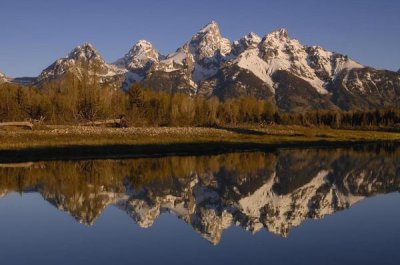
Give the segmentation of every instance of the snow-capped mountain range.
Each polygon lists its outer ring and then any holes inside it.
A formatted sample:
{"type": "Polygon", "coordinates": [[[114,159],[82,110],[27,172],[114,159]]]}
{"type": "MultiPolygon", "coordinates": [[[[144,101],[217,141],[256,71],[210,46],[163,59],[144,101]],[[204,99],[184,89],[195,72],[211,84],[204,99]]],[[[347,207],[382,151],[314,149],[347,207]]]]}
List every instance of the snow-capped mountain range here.
{"type": "Polygon", "coordinates": [[[248,95],[263,99],[270,98],[281,110],[291,111],[321,108],[340,109],[362,108],[366,109],[387,106],[399,106],[400,86],[400,74],[392,71],[375,69],[363,65],[344,55],[326,50],[318,46],[308,46],[301,44],[298,40],[290,38],[286,29],[279,29],[262,37],[250,32],[242,38],[233,42],[223,37],[216,22],[212,21],[192,36],[193,37],[174,52],[165,56],[160,54],[150,42],[143,40],[138,41],[127,54],[112,64],[106,63],[90,43],[77,47],[67,56],[58,60],[43,71],[33,84],[39,86],[45,82],[62,78],[69,72],[81,77],[83,72],[98,78],[100,83],[112,83],[117,87],[126,89],[134,82],[140,82],[153,89],[171,92],[183,92],[192,95],[202,94],[208,97],[217,96],[222,99],[244,95],[248,95]]]}

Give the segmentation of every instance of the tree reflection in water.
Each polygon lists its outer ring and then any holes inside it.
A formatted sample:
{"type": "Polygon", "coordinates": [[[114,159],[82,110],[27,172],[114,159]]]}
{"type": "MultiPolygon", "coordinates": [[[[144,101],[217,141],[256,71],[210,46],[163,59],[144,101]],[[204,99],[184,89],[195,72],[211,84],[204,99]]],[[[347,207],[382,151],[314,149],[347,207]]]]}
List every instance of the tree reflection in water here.
{"type": "Polygon", "coordinates": [[[254,233],[266,228],[270,232],[286,237],[292,227],[299,226],[305,219],[312,218],[317,219],[350,207],[355,203],[374,195],[400,191],[400,148],[394,145],[382,144],[337,149],[333,148],[315,149],[279,149],[273,152],[235,153],[207,156],[172,157],[117,160],[63,161],[11,164],[0,164],[0,197],[6,196],[9,192],[37,192],[57,208],[68,213],[81,223],[91,226],[107,206],[112,205],[124,211],[141,227],[149,228],[162,213],[174,214],[189,224],[206,239],[214,244],[218,243],[224,230],[234,224],[254,233]]]}

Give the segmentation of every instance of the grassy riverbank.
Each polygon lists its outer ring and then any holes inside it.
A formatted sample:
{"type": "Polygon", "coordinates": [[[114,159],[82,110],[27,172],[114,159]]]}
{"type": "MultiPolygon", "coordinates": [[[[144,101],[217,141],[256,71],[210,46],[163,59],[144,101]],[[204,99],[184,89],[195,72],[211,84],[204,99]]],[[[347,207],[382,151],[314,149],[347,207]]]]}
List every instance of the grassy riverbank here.
{"type": "Polygon", "coordinates": [[[400,141],[400,133],[377,131],[335,130],[327,128],[309,128],[294,126],[277,126],[262,128],[253,127],[229,128],[196,128],[192,127],[182,128],[163,127],[159,128],[105,128],[74,126],[44,126],[33,130],[15,129],[0,130],[0,150],[14,150],[54,148],[62,148],[76,146],[84,147],[103,146],[129,146],[187,144],[209,144],[216,143],[239,144],[286,145],[297,144],[355,142],[390,141],[400,141]]]}

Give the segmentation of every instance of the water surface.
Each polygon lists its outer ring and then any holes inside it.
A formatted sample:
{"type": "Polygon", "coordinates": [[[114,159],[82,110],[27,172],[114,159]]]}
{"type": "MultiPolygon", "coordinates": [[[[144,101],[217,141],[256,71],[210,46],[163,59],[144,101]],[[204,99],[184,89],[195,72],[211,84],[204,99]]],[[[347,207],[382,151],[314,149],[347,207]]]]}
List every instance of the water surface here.
{"type": "Polygon", "coordinates": [[[280,149],[270,152],[235,153],[207,156],[186,156],[113,160],[57,161],[26,163],[0,164],[0,264],[237,264],[398,264],[400,257],[397,244],[400,237],[400,149],[393,145],[365,145],[348,148],[298,149],[280,149]]]}

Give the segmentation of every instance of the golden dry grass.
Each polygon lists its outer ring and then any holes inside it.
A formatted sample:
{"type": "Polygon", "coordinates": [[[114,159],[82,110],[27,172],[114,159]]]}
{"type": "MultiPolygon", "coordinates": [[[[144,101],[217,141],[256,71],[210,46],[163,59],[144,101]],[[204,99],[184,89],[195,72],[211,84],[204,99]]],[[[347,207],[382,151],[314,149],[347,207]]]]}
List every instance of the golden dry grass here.
{"type": "Polygon", "coordinates": [[[33,130],[13,129],[0,130],[0,150],[18,150],[32,148],[43,148],[75,146],[97,146],[120,145],[129,145],[131,146],[140,145],[178,144],[185,143],[245,143],[268,144],[281,144],[331,142],[351,142],[374,141],[400,141],[400,133],[393,132],[350,130],[336,130],[328,128],[308,128],[296,126],[287,126],[275,125],[264,128],[256,127],[220,128],[180,127],[134,128],[107,128],[76,126],[42,126],[33,130]]]}

